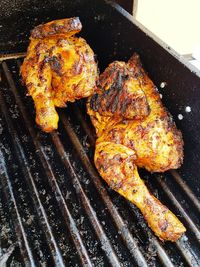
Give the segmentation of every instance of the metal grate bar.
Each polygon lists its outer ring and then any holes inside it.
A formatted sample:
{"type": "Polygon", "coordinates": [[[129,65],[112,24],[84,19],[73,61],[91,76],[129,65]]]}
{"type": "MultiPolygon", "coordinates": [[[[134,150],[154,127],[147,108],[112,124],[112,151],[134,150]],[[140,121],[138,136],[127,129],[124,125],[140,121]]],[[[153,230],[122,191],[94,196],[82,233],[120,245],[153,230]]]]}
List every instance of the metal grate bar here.
{"type": "Polygon", "coordinates": [[[196,256],[191,249],[188,244],[181,240],[178,240],[176,243],[177,248],[179,249],[182,255],[186,262],[187,262],[188,266],[193,267],[198,267],[200,266],[200,262],[196,257],[196,256]]]}
{"type": "Polygon", "coordinates": [[[77,108],[73,108],[73,112],[74,112],[76,117],[77,117],[81,124],[81,125],[83,128],[88,137],[89,141],[91,146],[94,146],[95,144],[96,139],[94,134],[92,133],[90,127],[89,129],[88,125],[84,119],[84,118],[81,111],[77,105],[75,103],[76,107],[77,108]]]}
{"type": "Polygon", "coordinates": [[[2,64],[5,75],[10,86],[11,90],[14,95],[17,104],[22,114],[22,116],[26,124],[39,156],[42,164],[46,173],[52,188],[54,188],[56,192],[55,196],[56,196],[58,202],[61,206],[61,211],[63,212],[63,216],[65,219],[67,225],[70,230],[72,238],[79,254],[83,266],[92,266],[90,259],[82,240],[75,222],[72,217],[68,208],[65,200],[62,194],[51,167],[46,156],[45,152],[36,137],[36,134],[31,124],[31,121],[22,102],[18,93],[10,72],[5,62],[2,63],[2,64]]]}
{"type": "MultiPolygon", "coordinates": [[[[15,198],[12,186],[10,182],[8,173],[7,172],[6,164],[4,160],[4,157],[1,150],[0,151],[0,161],[1,171],[1,175],[5,177],[7,185],[10,195],[12,201],[14,206],[17,217],[18,224],[15,224],[15,228],[18,229],[16,228],[20,229],[20,234],[18,230],[16,230],[16,232],[21,251],[25,261],[27,262],[27,261],[28,260],[31,266],[31,267],[35,267],[37,266],[34,259],[33,254],[30,248],[29,242],[27,238],[19,212],[17,204],[15,200],[15,198]],[[21,236],[23,239],[27,254],[27,260],[26,260],[26,255],[24,254],[24,250],[22,249],[21,240],[21,236]]],[[[8,196],[6,193],[6,198],[8,198],[8,196]]]]}
{"type": "Polygon", "coordinates": [[[113,249],[111,244],[99,222],[95,212],[90,203],[90,202],[85,193],[74,170],[67,154],[64,149],[59,137],[58,137],[57,133],[52,133],[51,135],[54,143],[58,152],[59,153],[62,160],[67,169],[70,171],[72,179],[73,179],[73,183],[76,189],[78,195],[80,196],[81,200],[86,212],[87,213],[96,233],[99,239],[102,244],[102,247],[106,254],[112,266],[121,266],[119,262],[119,260],[113,249]]]}
{"type": "Polygon", "coordinates": [[[157,250],[157,253],[160,260],[164,266],[169,267],[173,267],[174,265],[171,261],[171,260],[163,248],[159,243],[156,238],[151,237],[153,240],[153,242],[157,250]]]}
{"type": "Polygon", "coordinates": [[[198,199],[194,194],[190,188],[188,186],[183,180],[180,176],[178,172],[174,170],[171,170],[170,172],[172,175],[174,179],[182,189],[184,192],[192,202],[195,207],[197,208],[198,212],[200,212],[200,203],[198,199]]]}
{"type": "Polygon", "coordinates": [[[11,53],[7,54],[1,54],[0,57],[0,62],[3,61],[7,60],[12,59],[24,58],[26,56],[26,52],[20,52],[22,53],[18,53],[10,54],[11,53]]]}

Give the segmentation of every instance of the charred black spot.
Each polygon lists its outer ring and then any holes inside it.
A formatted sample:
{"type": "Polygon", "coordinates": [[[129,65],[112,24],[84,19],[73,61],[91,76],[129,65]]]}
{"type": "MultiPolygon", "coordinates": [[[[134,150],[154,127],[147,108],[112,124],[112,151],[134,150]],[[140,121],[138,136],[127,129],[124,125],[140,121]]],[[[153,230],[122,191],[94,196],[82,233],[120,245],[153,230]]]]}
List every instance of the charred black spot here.
{"type": "MultiPolygon", "coordinates": [[[[73,72],[73,75],[76,75],[81,74],[81,73],[83,69],[83,65],[81,60],[75,60],[75,61],[72,68],[73,72]]],[[[81,54],[80,57],[81,59],[81,54]]]]}
{"type": "Polygon", "coordinates": [[[27,88],[29,89],[33,87],[33,83],[31,82],[30,82],[26,84],[27,88]]]}
{"type": "Polygon", "coordinates": [[[111,180],[113,181],[109,181],[109,184],[110,188],[117,191],[118,190],[121,188],[122,188],[123,183],[121,182],[123,181],[119,182],[121,181],[117,181],[111,180]]]}
{"type": "Polygon", "coordinates": [[[63,25],[60,25],[56,23],[53,23],[51,26],[51,27],[53,31],[53,33],[56,33],[61,31],[64,27],[63,25]]]}
{"type": "Polygon", "coordinates": [[[101,95],[95,94],[92,98],[93,102],[91,103],[93,103],[92,107],[94,111],[98,111],[98,109],[102,106],[100,104],[102,99],[101,95]]]}
{"type": "Polygon", "coordinates": [[[116,154],[113,158],[113,160],[114,160],[120,163],[122,162],[122,159],[120,154],[116,154]]]}
{"type": "Polygon", "coordinates": [[[119,91],[120,90],[122,89],[122,85],[123,79],[122,80],[123,74],[119,72],[118,73],[118,74],[116,78],[116,80],[114,84],[115,89],[119,91]]]}
{"type": "Polygon", "coordinates": [[[62,66],[60,62],[60,59],[56,56],[52,56],[54,57],[49,58],[50,65],[52,70],[54,71],[60,76],[62,75],[61,70],[62,70],[62,66]]]}
{"type": "Polygon", "coordinates": [[[41,81],[43,79],[43,75],[41,74],[43,74],[43,70],[46,64],[46,61],[44,60],[40,62],[39,67],[39,77],[41,81]]]}
{"type": "Polygon", "coordinates": [[[128,97],[127,97],[123,103],[122,104],[121,110],[122,114],[126,114],[125,113],[127,109],[127,107],[130,101],[128,97]]]}
{"type": "Polygon", "coordinates": [[[117,109],[117,108],[119,101],[119,95],[118,93],[114,99],[113,104],[112,102],[111,112],[114,113],[117,109]]]}
{"type": "Polygon", "coordinates": [[[166,231],[168,227],[168,223],[167,220],[165,220],[161,222],[160,221],[159,225],[162,232],[166,231]]]}

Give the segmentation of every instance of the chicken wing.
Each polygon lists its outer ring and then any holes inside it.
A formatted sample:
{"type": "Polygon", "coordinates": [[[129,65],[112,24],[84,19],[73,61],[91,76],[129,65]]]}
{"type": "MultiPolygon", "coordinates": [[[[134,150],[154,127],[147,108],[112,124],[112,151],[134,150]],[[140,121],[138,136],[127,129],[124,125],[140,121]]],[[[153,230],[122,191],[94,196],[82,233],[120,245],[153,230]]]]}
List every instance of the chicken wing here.
{"type": "Polygon", "coordinates": [[[161,102],[159,94],[155,86],[143,69],[138,55],[134,54],[128,63],[118,62],[111,63],[102,75],[100,75],[100,84],[96,93],[88,100],[88,112],[95,127],[98,138],[96,144],[95,156],[94,158],[96,167],[103,179],[116,191],[132,202],[140,209],[152,230],[160,239],[165,240],[175,241],[184,233],[186,229],[174,214],[149,192],[147,188],[137,172],[137,167],[142,167],[152,172],[163,172],[169,169],[173,169],[177,168],[181,165],[183,158],[183,146],[182,135],[177,129],[173,121],[171,116],[163,106],[161,102]]]}
{"type": "Polygon", "coordinates": [[[74,34],[78,33],[82,28],[79,18],[71,18],[67,19],[57,20],[35,27],[32,32],[26,58],[25,58],[21,68],[21,72],[23,80],[27,87],[29,93],[32,97],[35,103],[36,113],[36,123],[41,127],[43,131],[49,132],[58,128],[58,116],[55,107],[65,107],[68,101],[73,102],[78,99],[92,95],[94,90],[96,87],[96,81],[98,77],[98,73],[93,51],[83,38],[74,37],[74,34]]]}

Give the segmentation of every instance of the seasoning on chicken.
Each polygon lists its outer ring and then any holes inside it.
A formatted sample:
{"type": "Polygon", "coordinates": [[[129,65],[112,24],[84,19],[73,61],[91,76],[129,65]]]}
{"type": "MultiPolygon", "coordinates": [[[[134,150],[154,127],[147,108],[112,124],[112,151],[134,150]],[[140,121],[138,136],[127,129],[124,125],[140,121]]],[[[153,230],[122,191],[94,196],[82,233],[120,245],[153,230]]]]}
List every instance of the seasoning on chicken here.
{"type": "Polygon", "coordinates": [[[111,63],[100,77],[100,81],[97,92],[88,100],[88,112],[96,129],[97,137],[95,155],[94,159],[96,167],[104,180],[116,191],[129,200],[139,208],[147,221],[149,226],[161,240],[165,240],[176,241],[186,230],[184,226],[172,212],[150,193],[138,173],[137,167],[141,167],[153,172],[163,172],[169,169],[176,169],[182,164],[183,158],[183,146],[182,135],[177,129],[173,121],[171,116],[163,106],[161,102],[159,94],[155,86],[143,69],[138,55],[135,53],[127,63],[118,61],[111,63]]]}
{"type": "Polygon", "coordinates": [[[82,26],[78,17],[65,19],[57,20],[35,27],[31,34],[27,55],[21,67],[21,72],[23,80],[27,87],[29,93],[32,97],[35,103],[36,113],[36,123],[41,127],[43,131],[49,132],[58,128],[58,115],[54,107],[65,107],[67,101],[73,102],[78,99],[92,95],[96,85],[96,81],[98,77],[97,65],[96,65],[93,51],[83,38],[74,37],[74,34],[81,32],[82,26]]]}

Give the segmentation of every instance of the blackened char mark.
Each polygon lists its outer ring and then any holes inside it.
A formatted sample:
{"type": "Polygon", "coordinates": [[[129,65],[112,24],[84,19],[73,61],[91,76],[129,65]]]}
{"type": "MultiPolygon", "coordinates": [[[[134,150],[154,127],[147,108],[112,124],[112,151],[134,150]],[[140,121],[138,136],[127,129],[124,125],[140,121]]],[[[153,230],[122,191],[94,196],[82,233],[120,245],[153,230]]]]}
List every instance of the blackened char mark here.
{"type": "MultiPolygon", "coordinates": [[[[111,112],[114,113],[117,109],[119,103],[120,97],[120,90],[121,92],[124,84],[125,78],[125,77],[122,73],[118,72],[115,82],[113,85],[113,89],[116,90],[116,97],[113,98],[111,104],[111,112]]],[[[112,87],[111,88],[112,90],[112,87]]]]}
{"type": "Polygon", "coordinates": [[[126,111],[128,106],[130,103],[130,99],[127,97],[123,102],[121,108],[121,113],[124,115],[126,111]]]}
{"type": "MultiPolygon", "coordinates": [[[[123,93],[123,89],[125,81],[128,79],[128,75],[125,75],[127,74],[121,72],[121,70],[115,73],[114,77],[112,77],[112,84],[111,84],[109,89],[105,90],[102,92],[98,94],[93,95],[91,99],[90,106],[94,111],[99,111],[100,113],[100,110],[105,111],[105,110],[111,112],[111,113],[115,113],[120,107],[119,108],[119,103],[123,93]]],[[[105,88],[107,83],[104,84],[105,88]]]]}
{"type": "Polygon", "coordinates": [[[58,56],[54,56],[50,58],[49,57],[49,61],[51,68],[57,75],[62,76],[62,67],[61,60],[62,60],[60,56],[56,57],[58,56]]]}
{"type": "Polygon", "coordinates": [[[100,99],[98,94],[96,93],[91,97],[90,104],[90,108],[95,111],[98,111],[97,104],[99,100],[100,99]]]}

